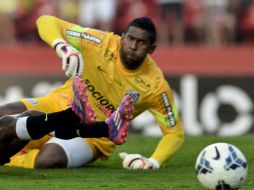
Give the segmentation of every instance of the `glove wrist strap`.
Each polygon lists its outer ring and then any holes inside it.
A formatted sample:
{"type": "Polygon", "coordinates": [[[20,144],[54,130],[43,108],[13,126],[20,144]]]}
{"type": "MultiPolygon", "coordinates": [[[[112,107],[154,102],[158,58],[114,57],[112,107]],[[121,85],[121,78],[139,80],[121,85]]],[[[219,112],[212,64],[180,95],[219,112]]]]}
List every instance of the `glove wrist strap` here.
{"type": "Polygon", "coordinates": [[[59,44],[64,44],[62,43],[66,44],[66,41],[62,39],[55,39],[52,43],[51,45],[55,51],[56,49],[59,44]]]}
{"type": "Polygon", "coordinates": [[[62,52],[61,48],[66,45],[67,45],[66,41],[62,39],[57,39],[53,41],[52,46],[57,55],[61,58],[62,58],[62,52]]]}
{"type": "Polygon", "coordinates": [[[160,167],[160,165],[158,161],[152,158],[148,158],[148,159],[153,165],[154,170],[155,169],[159,169],[160,167]]]}

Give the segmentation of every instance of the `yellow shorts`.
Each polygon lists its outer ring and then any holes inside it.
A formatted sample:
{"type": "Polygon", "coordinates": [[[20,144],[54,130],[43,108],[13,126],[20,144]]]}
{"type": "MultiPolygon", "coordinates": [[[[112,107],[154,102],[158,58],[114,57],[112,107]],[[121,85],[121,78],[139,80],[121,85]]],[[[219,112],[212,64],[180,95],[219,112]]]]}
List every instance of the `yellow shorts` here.
{"type": "MultiPolygon", "coordinates": [[[[23,102],[27,109],[30,109],[42,111],[48,113],[60,111],[64,110],[68,108],[68,104],[72,98],[73,96],[72,85],[72,81],[68,80],[65,84],[58,88],[53,91],[47,95],[43,97],[37,98],[22,99],[19,101],[23,102]]],[[[94,153],[94,159],[101,158],[101,159],[105,159],[112,154],[113,151],[115,147],[115,145],[113,142],[106,138],[86,138],[87,141],[92,149],[94,153]]],[[[51,137],[47,135],[42,138],[38,140],[32,140],[28,143],[24,149],[39,149],[45,144],[43,143],[47,142],[51,137]]]]}

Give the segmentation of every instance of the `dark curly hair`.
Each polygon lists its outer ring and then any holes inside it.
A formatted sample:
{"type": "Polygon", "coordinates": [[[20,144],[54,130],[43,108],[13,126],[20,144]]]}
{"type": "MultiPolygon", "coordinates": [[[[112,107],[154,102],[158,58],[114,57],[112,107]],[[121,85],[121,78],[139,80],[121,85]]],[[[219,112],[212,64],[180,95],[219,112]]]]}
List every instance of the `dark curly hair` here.
{"type": "Polygon", "coordinates": [[[157,36],[156,28],[151,18],[149,17],[139,17],[141,18],[137,18],[131,21],[128,25],[125,31],[125,33],[127,33],[130,27],[133,26],[141,29],[146,31],[147,33],[148,31],[149,37],[151,44],[154,44],[156,41],[156,34],[157,36]]]}

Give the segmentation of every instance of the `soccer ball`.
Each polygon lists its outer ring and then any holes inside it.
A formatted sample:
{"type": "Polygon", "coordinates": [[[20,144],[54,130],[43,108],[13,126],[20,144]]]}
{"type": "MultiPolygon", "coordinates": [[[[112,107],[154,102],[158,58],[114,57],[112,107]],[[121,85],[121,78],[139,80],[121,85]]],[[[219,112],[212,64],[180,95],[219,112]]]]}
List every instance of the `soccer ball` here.
{"type": "Polygon", "coordinates": [[[243,154],[238,148],[231,144],[225,143],[216,143],[208,146],[203,149],[198,156],[196,162],[195,168],[197,177],[200,182],[205,188],[213,190],[227,190],[238,189],[245,180],[247,176],[247,172],[248,170],[246,158],[243,154]]]}

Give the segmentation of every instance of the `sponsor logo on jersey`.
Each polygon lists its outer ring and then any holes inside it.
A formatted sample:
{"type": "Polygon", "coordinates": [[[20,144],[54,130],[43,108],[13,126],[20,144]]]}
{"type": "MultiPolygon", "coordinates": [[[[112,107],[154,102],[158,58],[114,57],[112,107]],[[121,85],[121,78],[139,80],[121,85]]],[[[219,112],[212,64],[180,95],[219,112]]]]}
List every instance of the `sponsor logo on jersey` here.
{"type": "Polygon", "coordinates": [[[67,30],[66,33],[66,35],[70,36],[84,39],[100,44],[102,41],[102,40],[96,37],[89,34],[75,31],[71,30],[67,30]]]}
{"type": "Polygon", "coordinates": [[[88,91],[91,93],[93,98],[95,98],[98,103],[106,108],[111,110],[114,111],[115,109],[115,108],[109,101],[109,100],[104,97],[101,92],[100,92],[96,90],[94,85],[92,85],[90,81],[87,79],[85,79],[85,83],[87,86],[88,91]]]}
{"type": "Polygon", "coordinates": [[[116,53],[112,51],[111,51],[108,49],[106,49],[104,55],[105,59],[110,62],[114,62],[115,64],[116,60],[116,53]]]}
{"type": "Polygon", "coordinates": [[[30,103],[34,105],[38,103],[35,99],[31,98],[27,98],[26,100],[30,103]]]}
{"type": "Polygon", "coordinates": [[[167,92],[163,92],[161,96],[162,96],[162,99],[164,103],[166,109],[169,122],[170,126],[172,127],[176,125],[176,121],[173,114],[172,105],[171,107],[169,99],[168,97],[166,93],[167,92]]]}
{"type": "Polygon", "coordinates": [[[132,102],[134,102],[134,103],[138,101],[140,94],[136,91],[132,89],[130,90],[126,93],[126,95],[130,95],[131,97],[132,102]]]}
{"type": "Polygon", "coordinates": [[[148,82],[139,76],[136,76],[134,80],[135,82],[136,83],[141,86],[141,87],[147,89],[145,90],[150,90],[151,87],[149,82],[148,82]]]}

